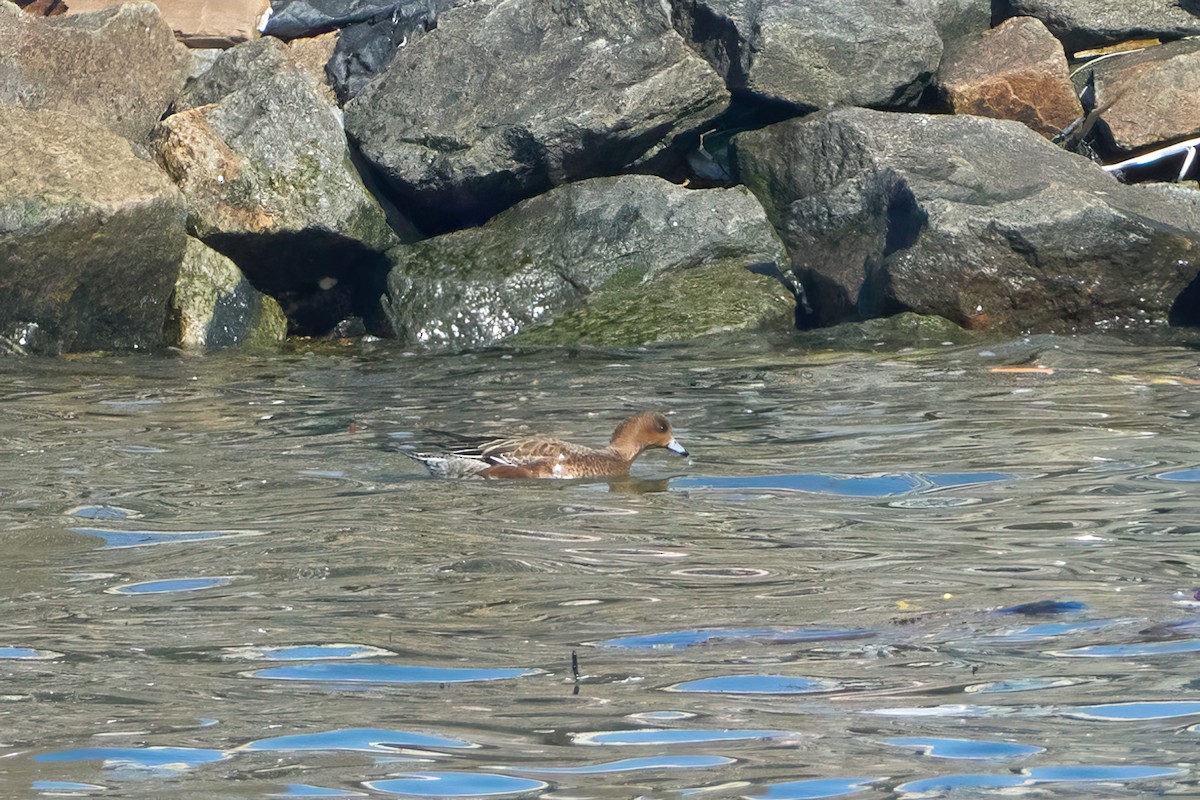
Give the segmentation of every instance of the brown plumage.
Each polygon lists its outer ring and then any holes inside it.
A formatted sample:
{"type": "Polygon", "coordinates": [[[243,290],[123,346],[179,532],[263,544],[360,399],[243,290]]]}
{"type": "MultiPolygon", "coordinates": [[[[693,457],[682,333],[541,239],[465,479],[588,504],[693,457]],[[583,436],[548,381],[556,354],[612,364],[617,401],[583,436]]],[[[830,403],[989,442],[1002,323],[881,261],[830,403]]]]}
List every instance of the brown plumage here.
{"type": "Polygon", "coordinates": [[[660,447],[684,456],[689,453],[675,440],[670,422],[664,415],[654,412],[643,412],[627,419],[616,428],[607,447],[595,449],[544,436],[498,439],[440,454],[420,453],[410,456],[422,463],[435,475],[443,477],[524,478],[550,478],[565,479],[613,477],[627,475],[633,461],[646,449],[660,447]]]}

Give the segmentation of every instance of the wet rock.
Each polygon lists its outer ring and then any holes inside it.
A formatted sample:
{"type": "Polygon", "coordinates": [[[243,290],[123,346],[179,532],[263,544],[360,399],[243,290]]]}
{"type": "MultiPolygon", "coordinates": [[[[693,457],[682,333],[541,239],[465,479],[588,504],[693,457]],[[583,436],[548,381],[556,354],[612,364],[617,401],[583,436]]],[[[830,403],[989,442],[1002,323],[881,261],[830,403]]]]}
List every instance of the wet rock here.
{"type": "Polygon", "coordinates": [[[346,126],[366,157],[382,171],[393,189],[428,230],[446,230],[479,222],[514,203],[567,181],[623,171],[653,148],[671,143],[678,134],[701,125],[726,107],[728,96],[719,77],[674,32],[663,6],[631,0],[581,0],[566,5],[546,2],[486,0],[442,14],[435,30],[402,48],[383,76],[346,106],[346,126]]]}
{"type": "Polygon", "coordinates": [[[966,116],[899,115],[847,109],[739,135],[735,140],[742,177],[758,195],[782,235],[821,323],[872,317],[908,310],[945,317],[967,327],[1055,330],[1138,325],[1165,320],[1174,300],[1196,275],[1200,254],[1200,204],[1148,187],[1121,185],[1085,158],[1066,153],[1018,123],[966,116]]]}
{"type": "Polygon", "coordinates": [[[0,330],[0,355],[17,356],[27,356],[39,354],[53,354],[60,351],[59,343],[47,334],[37,323],[19,322],[6,326],[6,330],[0,330]]]}
{"type": "Polygon", "coordinates": [[[242,344],[269,345],[281,343],[286,338],[287,320],[277,301],[253,288],[233,262],[190,236],[171,300],[165,333],[167,345],[189,349],[219,348],[242,344]]]}
{"type": "Polygon", "coordinates": [[[734,258],[669,274],[646,284],[634,275],[625,283],[614,281],[606,285],[583,306],[566,312],[511,338],[512,343],[552,345],[634,346],[663,341],[684,341],[707,335],[743,330],[766,329],[785,331],[791,328],[793,309],[791,301],[776,281],[747,270],[743,259],[734,258]]]}
{"type": "Polygon", "coordinates": [[[1200,40],[1184,40],[1110,58],[1097,63],[1093,69],[1097,108],[1101,109],[1100,119],[1114,146],[1127,151],[1200,135],[1200,109],[1195,101],[1200,92],[1200,40]]]}
{"type": "Polygon", "coordinates": [[[973,46],[963,47],[944,63],[938,73],[938,80],[952,112],[1020,121],[1047,137],[1054,137],[1082,115],[1083,111],[1070,79],[1067,62],[1061,45],[1039,20],[1031,17],[1016,17],[985,33],[973,46]]]}
{"type": "Polygon", "coordinates": [[[1124,41],[1133,38],[1153,38],[1173,39],[1200,34],[1200,4],[1195,0],[1110,0],[1106,2],[1091,0],[997,0],[995,16],[998,20],[1013,16],[1033,16],[1043,21],[1051,32],[1062,42],[1067,53],[1072,54],[1082,49],[1124,41]]]}
{"type": "Polygon", "coordinates": [[[946,40],[986,30],[989,22],[988,4],[979,0],[913,0],[900,5],[892,3],[847,3],[840,0],[781,0],[767,4],[756,0],[675,0],[677,26],[733,88],[812,109],[835,105],[898,107],[911,105],[918,99],[939,65],[946,40]]]}
{"type": "Polygon", "coordinates": [[[787,257],[760,204],[744,188],[689,190],[651,176],[627,176],[579,181],[521,203],[478,228],[454,232],[391,251],[395,264],[388,281],[388,311],[398,338],[439,350],[488,345],[581,306],[589,306],[532,339],[557,342],[576,341],[637,343],[665,338],[689,338],[717,328],[756,325],[787,318],[790,312],[783,289],[772,279],[749,273],[745,265],[787,257]]]}
{"type": "Polygon", "coordinates": [[[99,120],[132,141],[143,143],[182,87],[191,63],[185,46],[178,43],[152,3],[132,3],[92,13],[41,18],[25,14],[11,4],[0,2],[0,107],[17,106],[32,110],[51,110],[99,120]]]}
{"type": "Polygon", "coordinates": [[[295,333],[321,334],[361,306],[376,309],[386,271],[385,250],[398,241],[352,164],[338,112],[305,71],[291,62],[284,44],[268,38],[231,49],[187,90],[180,104],[187,109],[164,120],[155,138],[156,155],[187,197],[189,232],[235,261],[255,286],[281,300],[295,333]]]}
{"type": "Polygon", "coordinates": [[[0,331],[39,329],[44,348],[54,350],[129,349],[161,346],[168,298],[176,280],[185,245],[185,207],[180,193],[154,163],[134,156],[129,142],[95,120],[52,112],[10,108],[0,115],[0,274],[0,331]]]}
{"type": "Polygon", "coordinates": [[[814,349],[832,349],[836,351],[861,350],[894,353],[913,348],[935,348],[969,343],[983,334],[968,331],[951,321],[937,316],[924,316],[907,311],[892,316],[856,322],[848,322],[817,330],[806,331],[796,336],[800,342],[814,349]]]}

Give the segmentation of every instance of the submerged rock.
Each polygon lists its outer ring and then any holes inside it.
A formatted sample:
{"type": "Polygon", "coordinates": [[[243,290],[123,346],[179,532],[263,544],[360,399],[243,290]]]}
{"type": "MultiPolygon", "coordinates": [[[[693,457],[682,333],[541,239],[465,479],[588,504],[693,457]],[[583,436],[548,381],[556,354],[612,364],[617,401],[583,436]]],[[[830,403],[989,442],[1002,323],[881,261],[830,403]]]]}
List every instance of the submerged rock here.
{"type": "Polygon", "coordinates": [[[187,48],[175,41],[171,29],[151,2],[132,3],[86,14],[40,18],[21,12],[15,5],[0,1],[0,107],[17,106],[32,110],[48,110],[97,119],[133,142],[143,143],[183,86],[190,67],[187,48]]]}
{"type": "Polygon", "coordinates": [[[843,0],[782,0],[766,3],[756,0],[674,0],[677,26],[726,80],[730,87],[808,108],[822,108],[831,105],[859,105],[877,107],[902,107],[916,102],[940,63],[946,39],[956,39],[968,32],[980,33],[988,28],[990,10],[985,0],[914,0],[904,3],[848,3],[843,0]]]}
{"type": "Polygon", "coordinates": [[[315,85],[310,75],[290,60],[285,44],[267,38],[228,50],[180,99],[186,109],[164,120],[155,139],[156,155],[188,198],[190,233],[234,260],[256,287],[282,300],[294,332],[324,333],[344,317],[364,307],[376,308],[386,270],[383,252],[398,240],[388,225],[383,210],[367,190],[352,163],[337,110],[315,85]]]}
{"type": "Polygon", "coordinates": [[[670,143],[680,134],[703,124],[724,109],[729,98],[719,77],[673,31],[664,6],[633,0],[581,0],[567,4],[519,0],[486,0],[442,14],[436,29],[400,50],[383,76],[346,106],[346,126],[366,157],[382,171],[393,190],[427,229],[442,231],[480,222],[518,201],[572,180],[622,172],[653,148],[670,143]]]}
{"type": "Polygon", "coordinates": [[[856,322],[848,322],[799,334],[797,338],[810,347],[823,347],[838,350],[863,350],[893,353],[912,348],[934,348],[971,342],[983,334],[965,330],[955,323],[942,317],[921,315],[910,312],[902,312],[892,316],[856,322]]]}
{"type": "Polygon", "coordinates": [[[778,283],[745,270],[747,264],[785,258],[785,254],[759,203],[744,188],[689,190],[649,175],[587,180],[565,186],[517,205],[479,228],[455,232],[393,250],[394,267],[388,279],[388,312],[400,340],[436,349],[477,347],[497,342],[578,306],[588,306],[530,339],[549,342],[584,341],[633,344],[665,338],[689,338],[717,328],[750,326],[787,317],[790,308],[778,283]]]}
{"type": "Polygon", "coordinates": [[[973,45],[963,47],[944,63],[938,73],[938,81],[952,111],[956,113],[1017,120],[1048,137],[1056,136],[1082,115],[1083,110],[1070,79],[1067,61],[1061,45],[1039,20],[1029,17],[1017,17],[1006,21],[984,35],[973,45]]]}
{"type": "Polygon", "coordinates": [[[165,342],[171,346],[192,349],[226,347],[239,344],[270,345],[281,343],[286,338],[287,320],[277,301],[253,288],[233,262],[195,239],[189,237],[178,279],[170,300],[165,342]]]}
{"type": "Polygon", "coordinates": [[[10,108],[0,115],[0,152],[11,155],[0,159],[0,318],[0,330],[38,330],[45,350],[130,349],[160,347],[168,298],[174,286],[185,247],[185,208],[182,196],[154,163],[134,156],[129,142],[98,122],[53,112],[10,108]]]}
{"type": "Polygon", "coordinates": [[[1166,320],[1170,307],[1200,268],[1200,201],[1146,187],[1121,185],[1088,160],[1061,150],[1019,123],[964,116],[899,115],[848,108],[743,134],[734,139],[743,180],[756,192],[782,235],[821,323],[877,316],[907,310],[946,317],[964,326],[1046,330],[1137,325],[1166,320]]]}

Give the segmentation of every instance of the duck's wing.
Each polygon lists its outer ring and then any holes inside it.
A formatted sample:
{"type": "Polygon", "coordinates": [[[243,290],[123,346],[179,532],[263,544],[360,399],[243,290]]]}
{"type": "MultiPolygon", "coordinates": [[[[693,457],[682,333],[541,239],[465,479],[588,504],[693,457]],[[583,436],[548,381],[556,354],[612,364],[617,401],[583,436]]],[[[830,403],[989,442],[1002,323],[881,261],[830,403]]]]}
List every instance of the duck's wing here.
{"type": "Polygon", "coordinates": [[[471,451],[481,458],[492,463],[520,466],[547,460],[573,459],[596,455],[593,449],[548,437],[525,437],[493,440],[485,443],[476,450],[471,451]]]}

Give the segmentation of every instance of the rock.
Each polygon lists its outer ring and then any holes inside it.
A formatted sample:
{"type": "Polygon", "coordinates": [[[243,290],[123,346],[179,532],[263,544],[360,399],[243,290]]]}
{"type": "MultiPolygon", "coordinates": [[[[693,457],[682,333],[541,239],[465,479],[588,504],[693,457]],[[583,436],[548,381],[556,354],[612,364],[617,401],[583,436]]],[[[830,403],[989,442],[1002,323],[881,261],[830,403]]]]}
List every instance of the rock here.
{"type": "Polygon", "coordinates": [[[32,110],[50,110],[99,120],[135,143],[143,143],[182,87],[191,63],[186,48],[177,42],[155,7],[149,3],[132,3],[93,13],[40,18],[25,14],[9,3],[0,2],[0,107],[16,106],[32,110]]]}
{"type": "Polygon", "coordinates": [[[402,48],[383,75],[346,106],[346,126],[366,157],[380,169],[397,195],[427,229],[442,231],[482,221],[518,201],[569,181],[624,171],[653,148],[670,144],[677,135],[703,124],[726,107],[728,96],[719,77],[688,47],[670,25],[664,6],[632,0],[585,0],[564,4],[526,0],[484,0],[443,14],[435,30],[402,48]]]}
{"type": "Polygon", "coordinates": [[[238,90],[251,90],[268,82],[281,71],[297,72],[311,78],[311,71],[300,71],[287,45],[276,39],[267,37],[219,52],[207,67],[189,81],[174,103],[174,113],[216,103],[238,90]]]}
{"type": "Polygon", "coordinates": [[[1112,0],[1098,3],[1093,0],[996,0],[995,18],[1002,19],[1012,16],[1033,16],[1043,21],[1051,32],[1060,40],[1069,55],[1086,48],[1119,42],[1132,38],[1154,38],[1172,39],[1200,35],[1200,5],[1194,0],[1112,0]]]}
{"type": "Polygon", "coordinates": [[[895,353],[910,349],[924,349],[966,344],[976,341],[982,334],[966,330],[949,320],[936,316],[924,316],[909,312],[902,312],[889,317],[842,323],[829,327],[802,332],[795,337],[806,349],[842,352],[849,350],[890,353],[895,353]]]}
{"type": "Polygon", "coordinates": [[[336,102],[336,94],[326,67],[333,56],[338,43],[338,33],[331,32],[310,38],[296,39],[289,42],[287,48],[292,62],[306,72],[314,82],[331,101],[336,102]]]}
{"type": "MultiPolygon", "coordinates": [[[[230,47],[239,43],[257,38],[269,8],[269,0],[152,0],[178,39],[189,47],[197,48],[230,47]]],[[[70,13],[91,12],[119,5],[127,0],[69,0],[70,13]]]]}
{"type": "Polygon", "coordinates": [[[725,79],[731,89],[742,90],[810,109],[841,105],[896,107],[912,105],[919,97],[939,65],[947,38],[959,38],[969,31],[978,34],[988,28],[990,10],[985,0],[910,0],[904,3],[848,3],[841,0],[777,0],[768,4],[757,0],[674,0],[677,26],[725,79]]]}
{"type": "Polygon", "coordinates": [[[218,48],[194,48],[189,50],[191,61],[187,78],[188,82],[193,81],[206,73],[225,51],[218,48]]]}
{"type": "Polygon", "coordinates": [[[1031,17],[1016,17],[985,33],[974,46],[961,48],[940,67],[938,81],[953,112],[1020,121],[1047,137],[1055,137],[1082,115],[1083,111],[1070,79],[1067,62],[1061,46],[1040,21],[1031,17]]]}
{"type": "Polygon", "coordinates": [[[772,280],[746,272],[745,265],[787,257],[758,202],[744,188],[688,190],[650,175],[591,179],[565,186],[521,203],[478,228],[457,231],[391,251],[395,265],[388,279],[388,312],[399,340],[437,350],[486,346],[585,304],[590,307],[531,339],[542,341],[638,342],[699,335],[717,327],[741,327],[786,318],[790,310],[781,287],[772,280]]]}
{"type": "Polygon", "coordinates": [[[702,336],[741,330],[770,329],[785,331],[791,329],[792,303],[773,279],[749,272],[741,259],[725,259],[718,263],[687,269],[647,283],[635,279],[626,284],[605,285],[586,305],[566,312],[511,338],[510,343],[525,345],[554,345],[633,346],[666,341],[685,341],[702,336]]]}
{"type": "Polygon", "coordinates": [[[277,301],[253,288],[233,262],[195,239],[189,237],[178,279],[170,299],[166,331],[167,345],[189,349],[218,348],[241,344],[272,345],[281,343],[286,338],[287,320],[277,301]]]}
{"type": "Polygon", "coordinates": [[[1103,60],[1093,67],[1096,104],[1101,111],[1100,118],[1104,128],[1117,148],[1128,151],[1200,135],[1200,110],[1195,101],[1200,89],[1200,40],[1191,39],[1167,44],[1103,60]]]}
{"type": "Polygon", "coordinates": [[[134,156],[129,142],[95,120],[52,112],[9,108],[0,117],[0,274],[0,331],[34,327],[46,335],[46,348],[53,350],[131,349],[161,346],[168,298],[176,280],[185,245],[185,207],[180,193],[154,163],[134,156]]]}
{"type": "Polygon", "coordinates": [[[743,180],[756,192],[782,235],[822,324],[907,311],[939,315],[971,328],[1059,330],[1138,325],[1164,321],[1175,299],[1197,274],[1200,238],[1200,201],[1190,202],[1146,186],[1122,186],[1088,160],[1063,151],[1018,123],[967,116],[900,115],[850,108],[738,135],[734,141],[743,180]]]}
{"type": "Polygon", "coordinates": [[[187,197],[189,231],[206,244],[234,260],[255,286],[282,301],[295,333],[322,334],[347,315],[368,307],[376,313],[386,271],[385,250],[399,241],[386,222],[383,210],[368,192],[351,161],[337,109],[318,90],[308,74],[289,60],[285,44],[268,38],[231,49],[185,92],[180,105],[200,104],[164,119],[155,140],[156,155],[187,197]]]}

